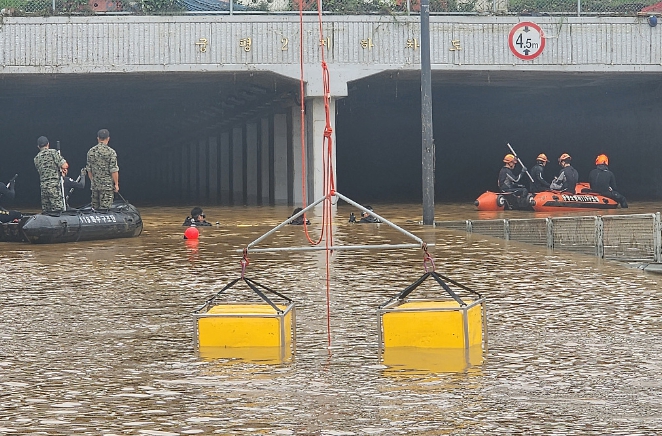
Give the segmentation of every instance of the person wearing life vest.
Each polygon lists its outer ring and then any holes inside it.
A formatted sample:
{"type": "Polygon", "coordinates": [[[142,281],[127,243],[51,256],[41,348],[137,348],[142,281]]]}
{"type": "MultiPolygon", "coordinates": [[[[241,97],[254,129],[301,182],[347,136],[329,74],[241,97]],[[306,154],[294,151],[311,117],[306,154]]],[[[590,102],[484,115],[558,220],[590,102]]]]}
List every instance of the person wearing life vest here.
{"type": "Polygon", "coordinates": [[[616,183],[614,174],[608,169],[608,158],[605,154],[601,154],[596,157],[596,168],[589,173],[589,181],[591,191],[612,199],[618,202],[622,208],[628,208],[628,204],[625,197],[617,191],[616,183]]]}
{"type": "Polygon", "coordinates": [[[498,186],[501,192],[508,193],[512,193],[516,196],[522,198],[527,196],[528,192],[526,188],[522,185],[518,183],[524,174],[523,170],[516,178],[513,171],[518,161],[516,157],[512,154],[506,154],[503,160],[505,165],[500,170],[498,178],[498,186]]]}
{"type": "Polygon", "coordinates": [[[571,165],[571,156],[564,152],[558,159],[559,164],[562,168],[560,174],[554,179],[550,185],[550,189],[558,191],[567,192],[574,194],[576,185],[578,182],[578,172],[571,165]]]}
{"type": "Polygon", "coordinates": [[[535,193],[542,192],[550,189],[550,183],[546,181],[543,177],[544,166],[545,167],[548,160],[546,155],[541,153],[536,159],[536,163],[531,170],[531,174],[533,181],[530,185],[530,192],[535,193]]]}

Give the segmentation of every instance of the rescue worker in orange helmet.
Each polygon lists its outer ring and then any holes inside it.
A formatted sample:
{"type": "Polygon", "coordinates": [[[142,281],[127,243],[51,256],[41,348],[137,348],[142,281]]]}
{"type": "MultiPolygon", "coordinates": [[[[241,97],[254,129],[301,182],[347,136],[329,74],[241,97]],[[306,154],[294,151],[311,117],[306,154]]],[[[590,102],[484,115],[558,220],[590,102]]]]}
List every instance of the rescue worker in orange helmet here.
{"type": "Polygon", "coordinates": [[[542,153],[537,156],[536,160],[536,164],[531,168],[531,174],[533,181],[530,185],[530,192],[535,193],[545,191],[550,189],[550,183],[543,178],[543,174],[544,168],[548,160],[545,154],[542,153]]]}
{"type": "Polygon", "coordinates": [[[512,154],[506,154],[503,160],[505,165],[500,170],[498,178],[498,186],[501,192],[508,193],[512,193],[519,198],[523,198],[527,196],[528,192],[524,186],[519,183],[525,171],[521,171],[519,175],[515,177],[513,170],[518,162],[517,158],[512,154]]]}
{"type": "Polygon", "coordinates": [[[578,172],[571,165],[571,156],[564,152],[558,159],[559,164],[562,168],[560,174],[554,179],[550,185],[550,189],[565,192],[575,193],[575,188],[578,181],[578,172]]]}
{"type": "Polygon", "coordinates": [[[591,171],[589,175],[589,182],[591,191],[612,199],[618,202],[622,208],[628,208],[628,204],[625,197],[617,191],[616,183],[614,174],[608,169],[608,158],[605,154],[601,154],[596,157],[596,168],[591,171]]]}

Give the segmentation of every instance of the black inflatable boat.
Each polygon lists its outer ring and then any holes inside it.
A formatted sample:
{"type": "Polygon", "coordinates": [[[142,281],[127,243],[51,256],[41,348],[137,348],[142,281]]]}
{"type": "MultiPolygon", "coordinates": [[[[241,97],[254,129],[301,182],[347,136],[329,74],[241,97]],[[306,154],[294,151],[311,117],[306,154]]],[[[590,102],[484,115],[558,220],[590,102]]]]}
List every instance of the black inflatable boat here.
{"type": "Polygon", "coordinates": [[[143,224],[139,211],[132,205],[124,202],[115,202],[112,208],[106,211],[97,211],[88,206],[75,210],[66,211],[57,216],[40,214],[32,215],[26,215],[17,223],[1,224],[0,241],[7,242],[56,243],[133,237],[142,234],[143,224]]]}

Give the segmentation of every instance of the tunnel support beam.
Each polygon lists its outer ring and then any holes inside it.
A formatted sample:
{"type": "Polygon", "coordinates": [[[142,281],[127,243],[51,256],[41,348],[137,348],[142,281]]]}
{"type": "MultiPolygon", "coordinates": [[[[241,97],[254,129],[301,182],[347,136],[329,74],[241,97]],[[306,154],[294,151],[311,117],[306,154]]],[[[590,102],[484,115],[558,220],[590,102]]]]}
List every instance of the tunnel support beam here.
{"type": "MultiPolygon", "coordinates": [[[[307,109],[310,119],[309,124],[310,134],[309,138],[312,146],[313,166],[312,170],[307,173],[312,176],[312,196],[308,193],[309,202],[324,196],[324,155],[326,148],[324,145],[324,134],[326,126],[326,119],[324,101],[324,97],[315,97],[307,99],[307,109]]],[[[332,129],[331,140],[334,146],[332,150],[333,177],[336,182],[336,190],[338,187],[336,172],[335,114],[335,107],[336,99],[332,96],[329,100],[330,125],[332,129]]]]}

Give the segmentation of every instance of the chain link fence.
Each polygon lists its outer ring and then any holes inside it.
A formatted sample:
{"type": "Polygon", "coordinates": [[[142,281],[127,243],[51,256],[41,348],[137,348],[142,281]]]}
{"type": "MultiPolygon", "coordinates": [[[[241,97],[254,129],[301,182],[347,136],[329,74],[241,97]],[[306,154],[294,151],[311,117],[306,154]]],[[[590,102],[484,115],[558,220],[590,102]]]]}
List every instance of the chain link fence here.
{"type": "Polygon", "coordinates": [[[601,216],[564,217],[546,218],[482,220],[450,221],[435,222],[436,226],[440,227],[541,246],[597,256],[603,258],[625,261],[639,261],[662,262],[662,220],[659,212],[655,214],[644,214],[601,216]]]}
{"type": "MultiPolygon", "coordinates": [[[[317,0],[0,0],[0,15],[9,16],[91,15],[96,14],[135,14],[139,15],[158,14],[203,14],[219,13],[224,14],[257,13],[290,13],[299,11],[300,4],[306,13],[315,13],[318,7],[317,0]]],[[[430,14],[485,15],[558,16],[583,16],[612,15],[621,16],[662,13],[662,2],[654,0],[445,0],[430,0],[430,14]]],[[[322,0],[322,8],[325,13],[344,14],[383,14],[387,15],[408,14],[417,15],[420,10],[420,0],[322,0]]]]}

